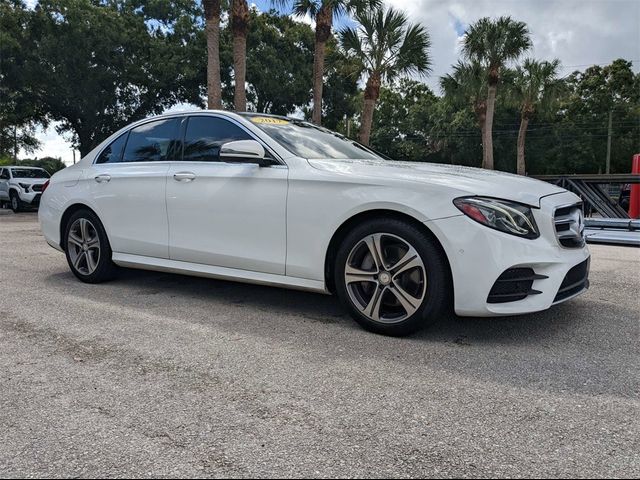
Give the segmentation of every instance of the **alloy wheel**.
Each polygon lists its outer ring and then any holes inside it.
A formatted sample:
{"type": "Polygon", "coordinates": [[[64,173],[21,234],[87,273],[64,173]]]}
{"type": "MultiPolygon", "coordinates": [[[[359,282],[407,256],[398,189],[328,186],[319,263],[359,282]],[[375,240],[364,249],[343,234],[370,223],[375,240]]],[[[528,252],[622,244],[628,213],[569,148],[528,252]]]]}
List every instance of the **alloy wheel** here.
{"type": "Polygon", "coordinates": [[[347,258],[344,274],[346,289],[351,300],[361,313],[373,321],[388,324],[401,322],[415,313],[422,303],[426,292],[427,277],[424,263],[417,251],[410,243],[396,235],[385,233],[376,233],[368,235],[355,244],[347,258]]]}
{"type": "Polygon", "coordinates": [[[67,240],[67,246],[72,265],[78,272],[84,275],[89,275],[95,271],[98,265],[100,258],[100,242],[97,230],[93,224],[86,218],[79,218],[71,225],[67,240]]]}

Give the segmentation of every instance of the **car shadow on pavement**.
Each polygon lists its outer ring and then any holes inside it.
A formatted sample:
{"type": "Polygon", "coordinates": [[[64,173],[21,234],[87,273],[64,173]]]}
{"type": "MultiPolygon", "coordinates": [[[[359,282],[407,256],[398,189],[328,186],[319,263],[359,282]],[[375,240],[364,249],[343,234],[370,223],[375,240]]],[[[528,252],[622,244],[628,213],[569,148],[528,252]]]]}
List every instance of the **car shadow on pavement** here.
{"type": "Polygon", "coordinates": [[[269,344],[314,350],[323,355],[353,363],[373,362],[383,368],[391,368],[399,375],[416,367],[462,375],[469,378],[513,386],[577,392],[587,394],[608,394],[626,397],[633,395],[633,385],[622,376],[601,367],[615,358],[617,362],[631,364],[632,338],[617,335],[611,331],[633,331],[638,316],[622,307],[606,305],[607,313],[620,324],[613,328],[603,323],[599,310],[603,305],[596,299],[590,299],[588,294],[543,312],[516,317],[494,318],[461,318],[452,314],[442,317],[427,329],[407,338],[391,338],[365,332],[351,319],[333,296],[263,286],[123,268],[116,280],[105,284],[91,285],[81,283],[67,271],[48,276],[46,281],[61,291],[90,299],[109,308],[120,308],[135,319],[136,312],[155,315],[161,318],[173,318],[243,338],[247,336],[267,339],[269,344]]]}
{"type": "MultiPolygon", "coordinates": [[[[295,322],[296,317],[313,322],[338,325],[342,328],[359,329],[335,296],[280,288],[167,273],[122,268],[116,279],[106,284],[122,292],[127,292],[137,299],[158,295],[169,295],[174,303],[183,302],[186,307],[193,298],[203,302],[210,301],[267,312],[276,316],[285,315],[284,322],[295,322]]],[[[483,343],[524,343],[529,344],[541,341],[562,329],[568,328],[582,320],[572,313],[574,300],[546,311],[522,316],[481,318],[459,317],[452,313],[445,314],[424,330],[408,338],[430,342],[451,341],[462,346],[483,343]]],[[[51,276],[89,289],[94,286],[80,284],[71,273],[65,272],[51,276]]],[[[113,296],[113,289],[93,291],[104,298],[113,296]]],[[[278,325],[271,325],[272,331],[277,332],[278,325]]],[[[120,302],[127,299],[119,295],[120,302]]]]}

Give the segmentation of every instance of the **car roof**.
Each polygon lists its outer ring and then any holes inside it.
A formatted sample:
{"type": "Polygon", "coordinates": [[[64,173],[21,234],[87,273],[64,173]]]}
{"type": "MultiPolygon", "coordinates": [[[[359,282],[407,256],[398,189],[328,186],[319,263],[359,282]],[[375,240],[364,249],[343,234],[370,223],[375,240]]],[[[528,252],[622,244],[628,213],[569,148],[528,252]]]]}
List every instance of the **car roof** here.
{"type": "Polygon", "coordinates": [[[31,166],[12,165],[1,166],[0,164],[0,168],[11,168],[30,169],[37,169],[44,170],[44,168],[31,166]]]}
{"type": "Polygon", "coordinates": [[[246,117],[263,117],[276,118],[286,120],[297,120],[304,121],[303,119],[299,119],[297,118],[280,115],[264,113],[252,112],[239,112],[238,115],[246,117]]]}
{"type": "Polygon", "coordinates": [[[182,111],[168,112],[158,115],[148,117],[140,121],[168,117],[172,117],[190,115],[200,115],[208,113],[214,113],[234,117],[232,116],[249,117],[257,117],[255,116],[264,117],[277,118],[292,121],[290,120],[306,121],[303,119],[267,113],[253,112],[236,112],[231,110],[213,109],[195,109],[191,110],[186,110],[182,111]]]}

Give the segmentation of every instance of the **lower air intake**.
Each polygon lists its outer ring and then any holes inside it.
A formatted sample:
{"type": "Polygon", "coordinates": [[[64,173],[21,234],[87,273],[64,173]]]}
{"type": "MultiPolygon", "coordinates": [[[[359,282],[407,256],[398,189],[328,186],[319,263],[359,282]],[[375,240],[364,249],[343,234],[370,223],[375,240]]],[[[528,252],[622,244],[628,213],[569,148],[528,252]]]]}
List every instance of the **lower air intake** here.
{"type": "Polygon", "coordinates": [[[502,273],[493,286],[487,299],[487,303],[504,303],[522,300],[529,296],[542,293],[542,292],[532,289],[533,282],[536,280],[549,278],[545,276],[536,274],[532,268],[511,268],[502,273]]]}
{"type": "Polygon", "coordinates": [[[583,262],[570,269],[565,277],[555,298],[554,303],[568,298],[588,288],[589,284],[589,279],[588,281],[590,259],[588,259],[583,262]]]}

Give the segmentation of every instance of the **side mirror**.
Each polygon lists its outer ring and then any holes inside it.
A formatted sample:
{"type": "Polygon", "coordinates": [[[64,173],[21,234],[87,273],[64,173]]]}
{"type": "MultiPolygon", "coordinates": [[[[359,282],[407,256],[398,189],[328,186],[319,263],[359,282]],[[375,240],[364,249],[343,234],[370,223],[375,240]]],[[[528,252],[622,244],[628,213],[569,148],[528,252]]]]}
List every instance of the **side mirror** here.
{"type": "Polygon", "coordinates": [[[222,144],[220,148],[220,160],[234,162],[243,161],[245,162],[256,163],[261,166],[265,165],[269,162],[265,162],[265,149],[260,143],[254,140],[240,140],[222,144]]]}

